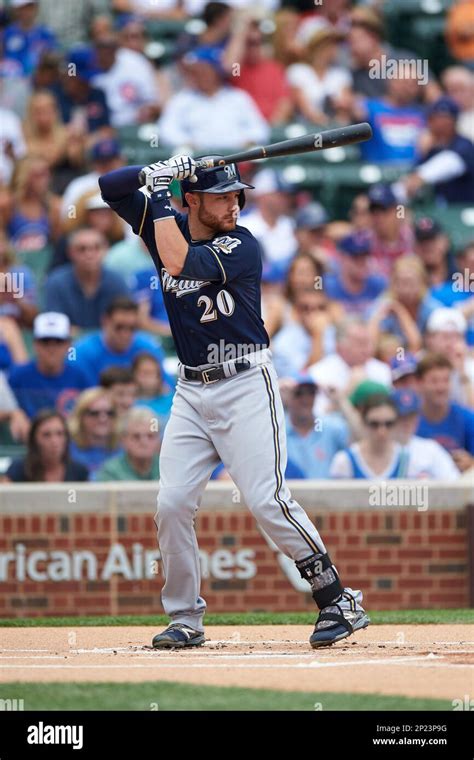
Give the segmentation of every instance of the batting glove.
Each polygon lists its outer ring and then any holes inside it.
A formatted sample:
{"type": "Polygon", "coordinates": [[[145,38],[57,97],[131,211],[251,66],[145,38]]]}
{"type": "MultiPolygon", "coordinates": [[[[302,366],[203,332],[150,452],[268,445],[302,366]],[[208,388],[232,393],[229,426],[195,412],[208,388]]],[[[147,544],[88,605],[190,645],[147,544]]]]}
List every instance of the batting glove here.
{"type": "Polygon", "coordinates": [[[150,193],[168,189],[169,185],[174,179],[181,180],[189,178],[193,181],[198,181],[194,174],[196,167],[195,160],[188,156],[177,155],[167,160],[151,164],[143,169],[141,175],[141,179],[150,193]]]}

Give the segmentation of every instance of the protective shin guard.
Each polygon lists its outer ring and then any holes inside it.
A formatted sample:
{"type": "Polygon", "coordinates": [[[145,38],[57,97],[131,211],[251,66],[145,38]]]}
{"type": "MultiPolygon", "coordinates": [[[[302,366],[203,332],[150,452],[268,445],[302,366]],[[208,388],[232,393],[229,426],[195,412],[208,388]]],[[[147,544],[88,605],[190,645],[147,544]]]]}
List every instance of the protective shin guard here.
{"type": "Polygon", "coordinates": [[[295,563],[300,573],[301,577],[308,581],[311,585],[313,598],[319,608],[322,609],[332,603],[343,593],[344,589],[339,578],[338,574],[327,553],[325,554],[314,554],[306,558],[295,563]]]}

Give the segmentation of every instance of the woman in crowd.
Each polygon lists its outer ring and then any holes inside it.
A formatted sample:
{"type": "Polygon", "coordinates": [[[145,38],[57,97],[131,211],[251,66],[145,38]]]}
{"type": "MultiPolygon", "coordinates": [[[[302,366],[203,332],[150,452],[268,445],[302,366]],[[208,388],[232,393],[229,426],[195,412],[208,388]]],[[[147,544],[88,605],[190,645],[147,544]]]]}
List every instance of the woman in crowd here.
{"type": "Polygon", "coordinates": [[[13,461],[2,480],[6,482],[63,482],[86,481],[88,477],[87,467],[71,458],[69,451],[69,434],[65,420],[60,414],[52,410],[43,410],[36,415],[32,422],[28,437],[26,455],[21,459],[13,461]]]}
{"type": "Polygon", "coordinates": [[[37,251],[44,248],[58,237],[60,229],[59,215],[60,199],[50,191],[51,175],[47,160],[40,154],[31,154],[20,160],[16,165],[12,181],[13,203],[12,212],[7,225],[7,233],[14,248],[19,251],[37,251]]]}
{"type": "Polygon", "coordinates": [[[363,430],[361,439],[334,456],[330,469],[330,477],[337,479],[352,479],[383,480],[406,477],[407,462],[400,445],[395,439],[395,428],[398,417],[397,408],[393,400],[386,394],[378,393],[369,396],[360,409],[363,430]]]}
{"type": "Polygon", "coordinates": [[[411,353],[416,353],[422,346],[422,338],[429,315],[441,304],[430,295],[426,272],[422,263],[416,255],[408,255],[398,258],[393,267],[389,288],[387,292],[381,295],[374,305],[370,323],[375,341],[378,341],[380,333],[387,333],[397,336],[407,350],[411,353]]]}
{"type": "Polygon", "coordinates": [[[117,416],[112,401],[110,392],[100,387],[94,387],[86,390],[80,394],[69,419],[69,427],[72,439],[70,448],[71,456],[88,468],[90,476],[98,470],[106,459],[119,452],[117,444],[117,416]]]}

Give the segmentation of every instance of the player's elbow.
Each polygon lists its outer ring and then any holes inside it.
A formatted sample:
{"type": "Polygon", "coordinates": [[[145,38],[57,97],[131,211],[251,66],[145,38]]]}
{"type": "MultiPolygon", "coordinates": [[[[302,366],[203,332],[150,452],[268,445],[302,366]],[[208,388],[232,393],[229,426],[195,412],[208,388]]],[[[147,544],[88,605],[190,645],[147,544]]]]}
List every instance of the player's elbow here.
{"type": "Polygon", "coordinates": [[[166,265],[166,269],[171,276],[173,277],[177,277],[181,274],[183,267],[182,265],[178,265],[174,264],[176,265],[166,265]]]}

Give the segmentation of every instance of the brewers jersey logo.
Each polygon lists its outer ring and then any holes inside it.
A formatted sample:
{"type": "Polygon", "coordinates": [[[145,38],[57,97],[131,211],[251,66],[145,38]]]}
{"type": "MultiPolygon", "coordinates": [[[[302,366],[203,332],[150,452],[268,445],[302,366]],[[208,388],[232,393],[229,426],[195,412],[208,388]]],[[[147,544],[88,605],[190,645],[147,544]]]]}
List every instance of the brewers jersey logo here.
{"type": "Polygon", "coordinates": [[[228,254],[236,247],[241,244],[242,240],[228,236],[224,236],[216,238],[212,241],[212,246],[219,252],[226,254],[228,254]]]}

